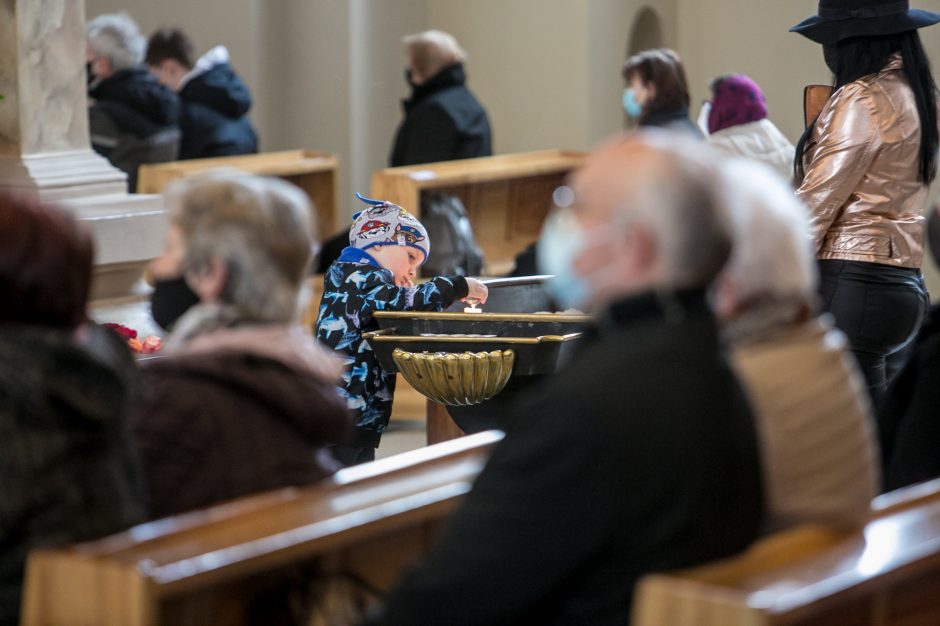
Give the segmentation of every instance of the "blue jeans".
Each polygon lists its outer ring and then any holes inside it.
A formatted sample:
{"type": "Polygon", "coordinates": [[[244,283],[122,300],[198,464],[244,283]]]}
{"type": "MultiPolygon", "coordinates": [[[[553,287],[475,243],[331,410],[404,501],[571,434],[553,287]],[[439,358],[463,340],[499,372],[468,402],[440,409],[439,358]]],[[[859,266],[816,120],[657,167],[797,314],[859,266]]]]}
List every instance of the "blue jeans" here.
{"type": "Polygon", "coordinates": [[[895,267],[881,264],[839,260],[819,260],[818,264],[820,272],[820,292],[823,310],[834,315],[836,325],[847,337],[865,377],[874,407],[878,406],[888,385],[907,359],[908,349],[912,345],[926,317],[929,300],[920,269],[895,267]]]}

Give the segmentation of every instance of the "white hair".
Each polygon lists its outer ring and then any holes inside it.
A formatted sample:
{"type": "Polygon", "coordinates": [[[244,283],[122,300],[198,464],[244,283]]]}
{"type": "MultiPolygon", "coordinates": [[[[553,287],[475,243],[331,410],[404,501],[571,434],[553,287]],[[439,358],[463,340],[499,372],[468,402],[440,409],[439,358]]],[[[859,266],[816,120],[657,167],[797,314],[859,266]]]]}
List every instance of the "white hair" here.
{"type": "Polygon", "coordinates": [[[300,189],[280,179],[261,177],[230,170],[220,170],[176,182],[166,190],[165,197],[171,223],[179,228],[184,240],[184,270],[197,274],[205,270],[214,259],[224,261],[228,276],[221,298],[223,303],[237,307],[244,319],[259,322],[289,322],[297,312],[298,295],[311,258],[314,241],[314,225],[311,202],[300,189]]]}
{"type": "Polygon", "coordinates": [[[734,240],[731,257],[722,274],[733,283],[735,298],[739,304],[764,299],[778,300],[800,298],[811,301],[816,290],[818,278],[810,233],[809,212],[806,206],[797,199],[791,187],[779,174],[761,163],[733,158],[724,164],[722,173],[725,180],[727,210],[733,226],[734,240]]]}
{"type": "Polygon", "coordinates": [[[645,172],[643,183],[632,186],[624,207],[615,214],[615,221],[627,227],[639,222],[655,235],[660,259],[664,270],[663,286],[671,288],[692,287],[704,288],[709,286],[726,263],[731,246],[732,234],[722,197],[717,187],[718,171],[709,159],[710,154],[700,144],[671,131],[651,129],[634,134],[668,159],[668,164],[645,172]]]}
{"type": "Polygon", "coordinates": [[[406,36],[403,41],[406,51],[412,63],[422,76],[426,79],[431,77],[444,68],[455,63],[462,63],[466,61],[467,55],[452,35],[441,30],[429,30],[423,32],[406,36]]]}
{"type": "Polygon", "coordinates": [[[143,62],[146,46],[146,41],[132,17],[125,12],[98,15],[86,25],[86,37],[87,43],[95,55],[109,59],[114,71],[133,68],[143,62]]]}

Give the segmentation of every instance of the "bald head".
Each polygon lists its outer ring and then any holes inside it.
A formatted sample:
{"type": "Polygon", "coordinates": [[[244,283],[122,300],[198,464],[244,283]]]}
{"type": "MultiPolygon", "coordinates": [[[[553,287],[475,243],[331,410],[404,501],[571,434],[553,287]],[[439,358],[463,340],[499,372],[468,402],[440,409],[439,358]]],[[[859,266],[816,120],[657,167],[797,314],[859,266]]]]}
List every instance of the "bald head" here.
{"type": "Polygon", "coordinates": [[[706,147],[667,131],[647,131],[619,137],[603,145],[589,156],[583,167],[572,176],[571,183],[577,203],[575,212],[581,225],[592,232],[606,233],[604,237],[590,237],[574,267],[583,275],[589,275],[604,263],[618,268],[616,274],[595,290],[598,299],[604,300],[635,291],[656,288],[707,287],[721,270],[730,252],[730,230],[720,200],[718,171],[709,163],[710,155],[706,147]]]}

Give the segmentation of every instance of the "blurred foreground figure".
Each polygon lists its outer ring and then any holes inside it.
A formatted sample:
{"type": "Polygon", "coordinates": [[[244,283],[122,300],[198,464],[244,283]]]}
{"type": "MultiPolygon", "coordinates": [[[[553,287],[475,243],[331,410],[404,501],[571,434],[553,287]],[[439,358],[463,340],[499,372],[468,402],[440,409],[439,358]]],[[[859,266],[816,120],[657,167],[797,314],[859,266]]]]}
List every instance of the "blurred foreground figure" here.
{"type": "Polygon", "coordinates": [[[536,388],[514,408],[514,424],[426,559],[391,592],[384,612],[370,623],[404,625],[546,624],[620,626],[629,622],[634,582],[646,572],[689,566],[732,554],[744,548],[758,533],[762,506],[758,452],[752,418],[743,393],[721,354],[716,325],[705,299],[706,290],[728,257],[731,236],[712,185],[718,176],[700,145],[662,130],[617,139],[596,150],[571,180],[571,189],[555,193],[561,205],[546,223],[539,257],[555,279],[555,298],[595,312],[597,331],[556,377],[536,388]]]}

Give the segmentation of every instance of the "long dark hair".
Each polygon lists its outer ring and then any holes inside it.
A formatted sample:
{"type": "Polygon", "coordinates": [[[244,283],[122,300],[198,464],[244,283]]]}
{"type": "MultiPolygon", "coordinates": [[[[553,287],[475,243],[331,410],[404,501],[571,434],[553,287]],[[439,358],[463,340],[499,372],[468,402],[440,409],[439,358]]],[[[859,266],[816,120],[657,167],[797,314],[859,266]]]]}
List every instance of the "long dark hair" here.
{"type": "Polygon", "coordinates": [[[679,55],[671,49],[662,48],[643,51],[628,58],[624,64],[622,72],[623,78],[628,82],[635,74],[644,83],[652,83],[656,90],[652,102],[648,103],[638,121],[642,124],[651,114],[662,111],[672,111],[687,110],[691,104],[687,77],[679,55]]]}
{"type": "MultiPolygon", "coordinates": [[[[879,72],[888,64],[892,55],[900,51],[903,63],[903,71],[913,92],[920,120],[921,134],[919,180],[925,185],[930,184],[936,176],[938,147],[940,147],[940,133],[937,126],[937,88],[932,74],[930,62],[922,45],[917,30],[893,35],[851,38],[823,48],[826,62],[834,74],[834,87],[838,89],[865,76],[879,72]]],[[[804,132],[797,145],[794,166],[797,182],[801,181],[805,175],[803,160],[806,145],[815,125],[815,120],[804,132]]]]}

